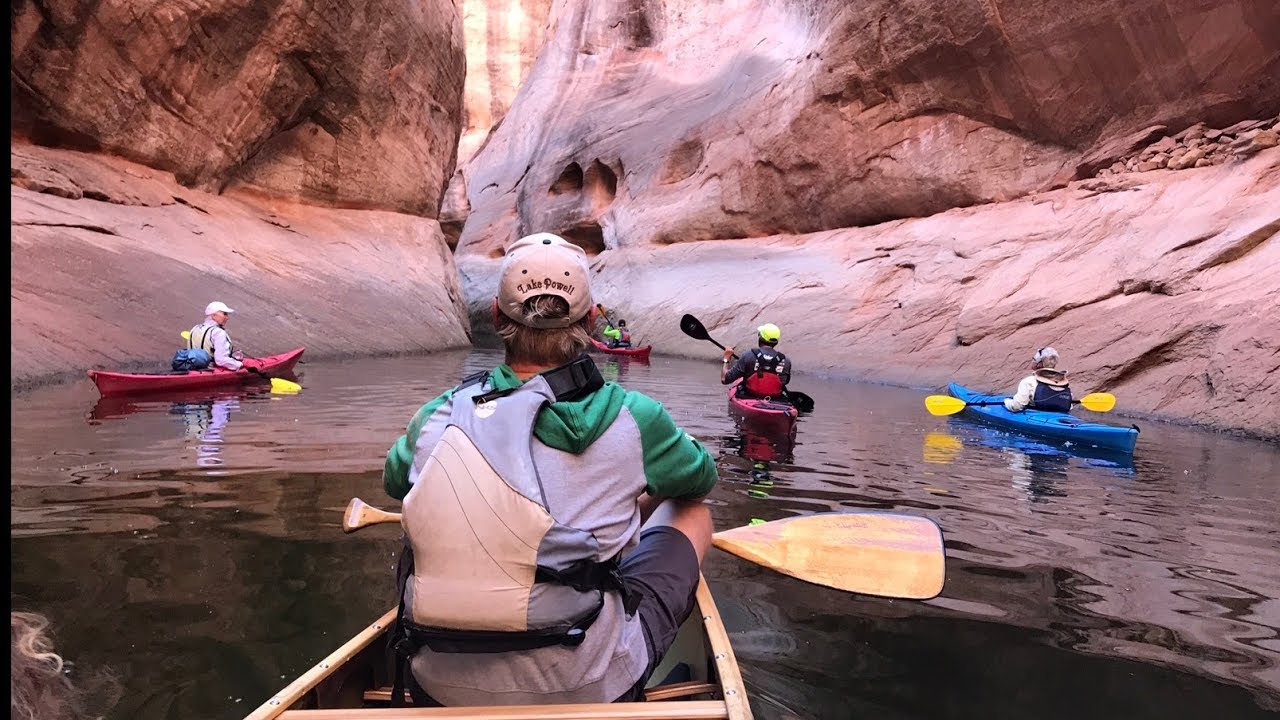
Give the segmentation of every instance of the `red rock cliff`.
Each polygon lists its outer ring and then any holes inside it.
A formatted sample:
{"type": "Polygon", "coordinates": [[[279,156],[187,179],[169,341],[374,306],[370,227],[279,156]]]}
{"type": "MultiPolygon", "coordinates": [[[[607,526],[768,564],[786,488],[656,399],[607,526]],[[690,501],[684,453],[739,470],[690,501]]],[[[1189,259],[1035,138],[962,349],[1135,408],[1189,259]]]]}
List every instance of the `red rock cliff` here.
{"type": "Polygon", "coordinates": [[[740,336],[758,319],[782,323],[802,366],[840,375],[936,385],[953,378],[990,388],[1014,381],[1034,348],[1053,343],[1087,383],[1120,393],[1127,409],[1280,435],[1280,420],[1274,401],[1280,329],[1258,314],[1278,293],[1275,115],[1280,111],[1280,4],[1263,0],[1153,0],[1062,3],[1029,0],[734,2],[712,4],[687,0],[559,0],[552,5],[550,36],[501,123],[463,170],[470,213],[458,244],[464,287],[480,328],[501,249],[524,232],[559,231],[593,253],[603,295],[662,348],[697,353],[674,329],[679,315],[696,306],[740,336]]]}
{"type": "Polygon", "coordinates": [[[218,298],[237,308],[236,334],[261,354],[305,343],[314,355],[396,351],[465,345],[468,331],[451,255],[436,219],[446,183],[453,171],[462,119],[465,63],[460,12],[450,0],[394,2],[198,0],[194,2],[17,2],[11,9],[11,116],[16,144],[12,155],[14,348],[13,383],[100,365],[158,365],[172,355],[178,332],[197,321],[204,304],[218,298]]]}

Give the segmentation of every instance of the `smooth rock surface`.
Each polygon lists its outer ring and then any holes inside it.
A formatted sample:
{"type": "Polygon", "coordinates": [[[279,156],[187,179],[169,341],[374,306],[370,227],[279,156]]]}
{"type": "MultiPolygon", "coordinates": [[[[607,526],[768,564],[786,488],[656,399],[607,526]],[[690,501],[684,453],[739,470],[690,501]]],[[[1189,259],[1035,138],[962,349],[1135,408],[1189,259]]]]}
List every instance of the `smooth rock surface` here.
{"type": "MultiPolygon", "coordinates": [[[[1268,149],[1240,162],[1177,172],[1163,171],[1073,183],[1070,187],[1014,201],[948,211],[927,217],[805,235],[608,249],[593,259],[595,298],[627,320],[637,344],[654,344],[655,352],[707,358],[708,382],[718,377],[720,350],[682,335],[677,324],[684,312],[696,315],[722,344],[749,347],[757,325],[769,321],[782,326],[782,350],[795,360],[798,371],[942,389],[949,380],[993,391],[1014,388],[1037,348],[1051,344],[1060,351],[1075,393],[1113,391],[1122,411],[1191,421],[1280,439],[1280,181],[1280,149],[1268,149]]],[[[474,254],[457,259],[476,331],[487,329],[488,304],[495,294],[498,260],[474,254]]],[[[792,385],[803,391],[803,374],[792,385]]]]}
{"type": "Polygon", "coordinates": [[[202,320],[204,304],[217,298],[237,310],[227,328],[247,355],[268,355],[305,344],[308,357],[435,350],[469,345],[468,327],[453,260],[436,220],[398,213],[320,208],[238,192],[218,196],[183,187],[168,174],[113,157],[17,145],[13,150],[11,249],[11,389],[54,377],[81,376],[88,367],[164,371],[181,341],[179,334],[202,320]]]}
{"type": "Polygon", "coordinates": [[[388,210],[436,218],[445,186],[453,171],[461,116],[465,58],[460,14],[451,0],[399,3],[386,0],[287,0],[271,3],[236,0],[57,2],[14,1],[11,11],[11,121],[15,134],[41,144],[114,154],[171,173],[185,186],[215,192],[238,187],[325,206],[388,210]]]}
{"type": "Polygon", "coordinates": [[[531,230],[556,230],[594,252],[609,248],[811,232],[928,215],[955,207],[1013,199],[1106,168],[1147,137],[1098,153],[1119,139],[1160,124],[1176,131],[1200,120],[1216,127],[1280,112],[1280,5],[1262,0],[1103,0],[1081,4],[1007,0],[899,0],[782,2],[737,0],[714,4],[691,0],[555,0],[551,35],[506,116],[464,172],[470,217],[458,243],[461,252],[494,257],[514,239],[531,230]]]}

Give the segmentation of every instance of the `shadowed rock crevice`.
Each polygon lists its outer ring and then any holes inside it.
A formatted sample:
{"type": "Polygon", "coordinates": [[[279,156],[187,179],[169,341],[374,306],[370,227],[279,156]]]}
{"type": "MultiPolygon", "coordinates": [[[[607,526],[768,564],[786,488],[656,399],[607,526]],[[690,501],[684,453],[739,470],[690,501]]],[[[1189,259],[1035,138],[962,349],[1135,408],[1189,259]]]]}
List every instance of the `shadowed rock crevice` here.
{"type": "Polygon", "coordinates": [[[566,239],[584,249],[589,256],[595,256],[604,251],[606,247],[601,226],[595,223],[586,223],[564,230],[559,234],[566,239]]]}
{"type": "Polygon", "coordinates": [[[576,162],[570,162],[561,172],[548,191],[550,195],[557,196],[580,191],[584,188],[584,173],[580,165],[576,162]]]}
{"type": "Polygon", "coordinates": [[[618,176],[609,166],[596,159],[591,163],[586,172],[583,183],[583,188],[591,197],[593,204],[602,207],[607,207],[616,198],[618,189],[618,176]]]}
{"type": "Polygon", "coordinates": [[[1277,219],[1245,235],[1241,238],[1203,262],[1195,269],[1199,271],[1240,260],[1261,246],[1264,242],[1277,236],[1280,231],[1280,219],[1277,219]]]}

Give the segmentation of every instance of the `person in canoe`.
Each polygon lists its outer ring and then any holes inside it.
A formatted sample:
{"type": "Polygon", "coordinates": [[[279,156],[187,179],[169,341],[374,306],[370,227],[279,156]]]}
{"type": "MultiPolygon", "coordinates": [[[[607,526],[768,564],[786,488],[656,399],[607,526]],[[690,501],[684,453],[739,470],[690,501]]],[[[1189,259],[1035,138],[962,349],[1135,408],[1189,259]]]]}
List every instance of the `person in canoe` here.
{"type": "Polygon", "coordinates": [[[387,453],[383,475],[386,493],[403,502],[404,549],[397,575],[401,601],[395,641],[399,658],[392,698],[402,699],[405,685],[419,705],[542,704],[641,700],[646,682],[693,608],[702,559],[711,542],[711,512],[701,501],[718,480],[714,458],[700,443],[679,428],[657,400],[604,381],[586,350],[594,314],[586,253],[557,235],[541,233],[520,239],[507,250],[492,308],[494,325],[505,347],[505,363],[471,376],[422,407],[387,453]]]}
{"type": "Polygon", "coordinates": [[[1058,352],[1053,347],[1043,347],[1034,354],[1032,363],[1033,373],[1020,381],[1017,389],[1013,396],[1004,400],[1004,407],[1011,412],[1020,412],[1028,408],[1042,411],[1069,412],[1073,403],[1066,372],[1056,368],[1060,358],[1058,352]]]}
{"type": "Polygon", "coordinates": [[[738,390],[740,395],[764,398],[785,399],[785,389],[790,380],[791,362],[776,347],[780,339],[780,329],[774,324],[768,323],[758,327],[758,347],[744,353],[731,365],[734,353],[734,347],[725,348],[723,359],[721,382],[726,385],[743,378],[738,390]]]}
{"type": "MultiPolygon", "coordinates": [[[[227,320],[235,311],[220,301],[213,301],[205,307],[205,320],[191,329],[186,339],[186,351],[201,350],[211,358],[204,363],[204,368],[211,364],[232,371],[238,370],[244,365],[242,353],[236,350],[225,327],[227,320]]],[[[203,369],[197,366],[203,358],[188,352],[184,357],[190,358],[185,369],[203,369]]],[[[179,361],[175,358],[175,370],[179,361]]]]}
{"type": "Polygon", "coordinates": [[[628,348],[632,346],[631,339],[631,333],[627,328],[625,319],[619,319],[617,326],[608,325],[602,334],[606,337],[608,346],[612,348],[628,348]]]}

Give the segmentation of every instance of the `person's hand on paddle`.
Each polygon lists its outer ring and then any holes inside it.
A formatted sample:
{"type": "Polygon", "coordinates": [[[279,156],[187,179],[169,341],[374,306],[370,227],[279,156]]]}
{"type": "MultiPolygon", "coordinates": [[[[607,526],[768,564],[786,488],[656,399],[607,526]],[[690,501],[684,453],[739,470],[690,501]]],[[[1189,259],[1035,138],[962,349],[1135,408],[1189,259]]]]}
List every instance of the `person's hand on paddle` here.
{"type": "Polygon", "coordinates": [[[728,347],[724,349],[723,359],[726,363],[731,360],[735,357],[733,345],[728,347]]]}

